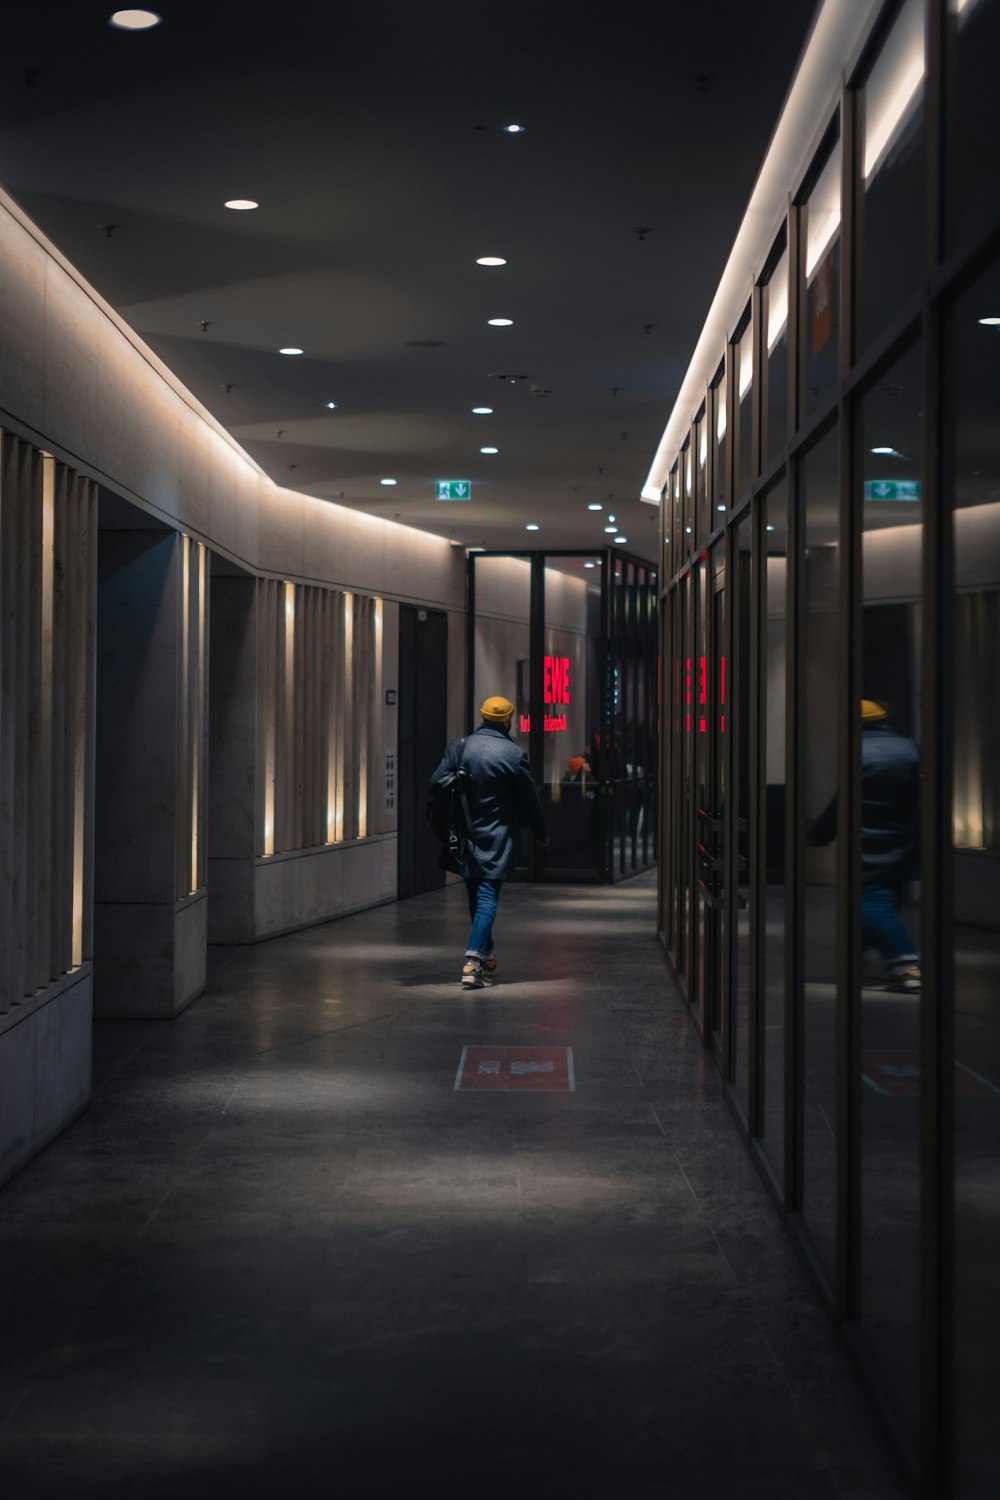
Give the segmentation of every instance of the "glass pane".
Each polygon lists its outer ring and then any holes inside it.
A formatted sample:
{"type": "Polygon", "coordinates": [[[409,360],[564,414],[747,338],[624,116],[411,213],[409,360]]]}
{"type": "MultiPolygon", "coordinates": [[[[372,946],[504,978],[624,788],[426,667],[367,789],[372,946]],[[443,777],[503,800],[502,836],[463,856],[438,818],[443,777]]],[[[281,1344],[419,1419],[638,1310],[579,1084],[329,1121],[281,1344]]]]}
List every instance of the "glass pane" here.
{"type": "Polygon", "coordinates": [[[861,831],[860,887],[855,893],[864,949],[861,1001],[862,1100],[862,1321],[869,1345],[912,1434],[917,1422],[919,1347],[920,1075],[919,850],[922,513],[921,486],[924,392],[923,349],[918,345],[886,373],[861,404],[864,475],[862,554],[862,702],[860,707],[861,831]]]}
{"type": "Polygon", "coordinates": [[[948,155],[949,169],[945,177],[945,191],[949,194],[948,219],[953,242],[995,215],[1000,193],[1000,91],[996,86],[997,59],[1000,55],[1000,0],[949,0],[951,65],[947,75],[952,81],[953,95],[947,116],[956,129],[948,155]]]}
{"type": "Polygon", "coordinates": [[[979,320],[1000,317],[1000,267],[996,263],[955,306],[950,324],[955,351],[953,393],[956,445],[954,481],[955,609],[953,679],[955,737],[953,794],[955,1085],[955,1303],[959,1494],[966,1500],[986,1500],[1000,1493],[1000,1428],[996,1420],[996,1393],[1000,1379],[997,1329],[1000,1325],[1000,1219],[995,1186],[1000,1179],[1000,735],[1000,441],[995,410],[1000,381],[1000,327],[979,320]]]}
{"type": "Polygon", "coordinates": [[[836,385],[838,378],[841,284],[841,189],[842,149],[838,140],[803,209],[805,244],[805,315],[802,332],[802,356],[805,379],[805,415],[809,416],[836,385]]]}
{"type": "Polygon", "coordinates": [[[787,329],[788,325],[788,248],[782,254],[764,290],[764,319],[767,332],[766,358],[767,390],[766,424],[763,435],[765,448],[761,463],[762,471],[780,452],[787,442],[788,369],[787,329]]]}
{"type": "Polygon", "coordinates": [[[837,1200],[836,1021],[837,990],[835,804],[837,779],[839,616],[839,431],[835,427],[807,454],[801,469],[801,521],[803,534],[804,664],[801,715],[801,806],[806,834],[801,898],[803,906],[803,1212],[813,1245],[832,1282],[835,1272],[837,1200]]]}
{"type": "Polygon", "coordinates": [[[692,449],[690,440],[682,454],[684,471],[683,488],[684,536],[684,557],[690,556],[694,546],[693,534],[695,509],[694,492],[694,478],[692,449]]]}
{"type": "Polygon", "coordinates": [[[724,513],[727,508],[728,482],[727,405],[727,382],[725,375],[713,391],[714,403],[714,423],[715,445],[712,504],[713,513],[710,519],[710,529],[714,529],[719,522],[719,513],[724,513]]]}
{"type": "Polygon", "coordinates": [[[510,737],[529,753],[528,727],[530,722],[530,559],[518,556],[480,557],[475,560],[475,610],[473,729],[478,723],[478,707],[488,696],[501,695],[516,705],[510,737]]]}
{"type": "Polygon", "coordinates": [[[748,322],[746,330],[734,350],[738,384],[737,393],[739,428],[739,452],[736,493],[739,499],[749,493],[752,481],[752,323],[748,322]]]}
{"type": "MultiPolygon", "coordinates": [[[[699,813],[710,808],[712,796],[710,746],[708,727],[708,646],[707,638],[710,582],[707,556],[702,555],[696,569],[697,589],[697,616],[694,660],[692,666],[692,692],[691,727],[695,760],[695,848],[701,844],[701,831],[699,813]]],[[[700,886],[696,902],[696,1001],[703,1028],[708,1024],[706,980],[711,955],[708,950],[711,940],[711,913],[706,907],[700,886]]],[[[698,865],[695,876],[702,874],[698,865]]]]}
{"type": "Polygon", "coordinates": [[[765,872],[764,895],[764,991],[763,1020],[764,1148],[778,1178],[782,1181],[784,1158],[784,1066],[785,1030],[784,936],[785,928],[785,805],[786,785],[785,748],[786,656],[787,506],[785,486],[783,482],[767,497],[764,596],[764,637],[761,644],[765,705],[764,772],[765,777],[764,834],[765,872]]]}
{"type": "Polygon", "coordinates": [[[681,588],[675,588],[670,595],[670,675],[671,753],[670,816],[667,832],[671,849],[672,908],[671,923],[671,955],[678,972],[684,972],[683,951],[682,899],[681,894],[684,867],[683,854],[683,788],[684,702],[684,669],[683,622],[681,605],[682,593],[681,588]]]}
{"type": "Polygon", "coordinates": [[[924,32],[924,0],[906,0],[877,59],[863,91],[862,306],[862,339],[866,345],[891,319],[921,283],[925,268],[924,181],[925,151],[924,100],[925,45],[924,32]]]}
{"type": "Polygon", "coordinates": [[[676,811],[679,881],[679,971],[688,982],[689,994],[692,973],[691,888],[694,856],[693,815],[693,749],[692,600],[693,596],[692,577],[690,571],[681,581],[678,589],[681,626],[680,685],[681,710],[680,763],[679,795],[676,811]]]}
{"type": "Polygon", "coordinates": [[[696,538],[699,545],[703,544],[707,538],[711,527],[708,490],[708,416],[702,416],[695,424],[694,435],[697,458],[696,479],[696,538]]]}
{"type": "Polygon", "coordinates": [[[672,560],[668,559],[670,573],[676,572],[681,563],[684,555],[683,540],[683,524],[680,465],[678,464],[672,473],[671,480],[673,523],[671,531],[671,550],[673,554],[672,560]]]}
{"type": "Polygon", "coordinates": [[[735,753],[735,866],[736,882],[734,1006],[735,1010],[734,1067],[734,1087],[745,1114],[749,1116],[749,1034],[750,976],[749,955],[752,914],[751,906],[749,824],[751,792],[750,777],[750,732],[751,546],[750,519],[747,515],[738,525],[736,540],[736,575],[731,584],[732,607],[736,610],[734,639],[735,655],[728,692],[732,728],[737,737],[735,753]]]}
{"type": "Polygon", "coordinates": [[[600,805],[598,771],[602,646],[601,621],[601,573],[599,556],[546,559],[544,571],[543,760],[542,796],[551,837],[545,859],[546,871],[595,871],[600,868],[600,805]]]}

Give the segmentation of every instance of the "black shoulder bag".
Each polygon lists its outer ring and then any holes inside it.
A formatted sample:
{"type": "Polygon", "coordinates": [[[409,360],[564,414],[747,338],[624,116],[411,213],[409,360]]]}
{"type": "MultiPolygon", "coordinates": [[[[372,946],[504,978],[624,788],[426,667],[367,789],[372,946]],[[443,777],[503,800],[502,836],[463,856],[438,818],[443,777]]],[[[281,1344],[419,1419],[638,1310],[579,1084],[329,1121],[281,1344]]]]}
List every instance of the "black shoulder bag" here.
{"type": "Polygon", "coordinates": [[[465,738],[462,738],[451,758],[448,769],[433,785],[427,807],[427,820],[442,843],[442,849],[438,861],[438,868],[455,873],[461,873],[463,851],[466,840],[471,836],[472,819],[467,797],[470,776],[464,761],[465,738]]]}

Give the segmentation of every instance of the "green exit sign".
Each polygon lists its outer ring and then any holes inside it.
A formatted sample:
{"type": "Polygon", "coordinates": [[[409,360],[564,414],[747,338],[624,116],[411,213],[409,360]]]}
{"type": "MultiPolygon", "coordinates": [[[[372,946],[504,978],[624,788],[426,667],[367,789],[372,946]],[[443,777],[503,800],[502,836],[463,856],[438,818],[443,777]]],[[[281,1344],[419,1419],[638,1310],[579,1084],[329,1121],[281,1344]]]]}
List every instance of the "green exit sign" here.
{"type": "Polygon", "coordinates": [[[471,499],[471,482],[467,480],[438,480],[436,484],[436,497],[438,501],[467,501],[471,499]]]}
{"type": "Polygon", "coordinates": [[[920,502],[920,482],[915,480],[902,481],[884,480],[866,481],[864,485],[864,499],[872,501],[920,502]]]}

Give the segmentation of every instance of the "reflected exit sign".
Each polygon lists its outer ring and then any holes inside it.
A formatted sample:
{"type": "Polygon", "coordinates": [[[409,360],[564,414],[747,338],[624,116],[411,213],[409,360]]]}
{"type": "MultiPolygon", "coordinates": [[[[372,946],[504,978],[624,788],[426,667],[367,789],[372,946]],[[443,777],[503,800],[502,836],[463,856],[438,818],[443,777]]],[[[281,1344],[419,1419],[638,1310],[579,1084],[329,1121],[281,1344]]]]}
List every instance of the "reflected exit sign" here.
{"type": "Polygon", "coordinates": [[[436,497],[438,501],[467,501],[471,499],[471,482],[467,480],[438,480],[436,484],[436,497]]]}
{"type": "Polygon", "coordinates": [[[864,486],[864,499],[872,501],[920,502],[920,481],[905,481],[879,480],[880,481],[865,481],[864,486]]]}

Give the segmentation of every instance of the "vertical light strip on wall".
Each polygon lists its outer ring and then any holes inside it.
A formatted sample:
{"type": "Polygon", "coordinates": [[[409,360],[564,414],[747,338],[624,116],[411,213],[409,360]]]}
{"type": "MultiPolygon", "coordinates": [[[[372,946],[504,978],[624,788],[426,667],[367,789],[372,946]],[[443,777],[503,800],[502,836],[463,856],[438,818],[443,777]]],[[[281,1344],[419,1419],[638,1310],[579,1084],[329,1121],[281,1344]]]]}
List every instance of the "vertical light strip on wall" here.
{"type": "MultiPolygon", "coordinates": [[[[41,646],[39,681],[38,814],[42,825],[40,842],[45,862],[50,865],[52,857],[52,761],[54,650],[54,574],[56,461],[51,455],[43,453],[41,565],[41,646]]],[[[50,979],[51,927],[51,902],[40,901],[38,906],[39,950],[44,972],[39,972],[35,981],[41,986],[50,979]]],[[[82,884],[79,890],[74,882],[73,895],[72,962],[78,964],[77,949],[82,953],[82,884]],[[77,943],[77,904],[78,894],[80,943],[77,943]]]]}
{"type": "Polygon", "coordinates": [[[341,753],[338,759],[338,841],[348,836],[345,826],[344,810],[346,787],[347,736],[353,733],[353,660],[354,638],[354,596],[346,592],[343,597],[343,670],[339,708],[341,753]]]}
{"type": "Polygon", "coordinates": [[[264,800],[263,853],[264,857],[273,855],[275,844],[275,771],[277,703],[276,643],[273,627],[273,606],[278,585],[266,579],[259,586],[259,600],[261,611],[259,635],[264,666],[262,705],[264,721],[264,800]]]}
{"type": "Polygon", "coordinates": [[[339,674],[337,654],[339,643],[338,623],[342,600],[338,593],[328,592],[323,595],[324,615],[323,648],[326,667],[326,699],[324,704],[326,721],[327,779],[327,844],[338,840],[337,809],[337,716],[339,674]]]}
{"type": "Polygon", "coordinates": [[[177,897],[189,895],[188,875],[190,864],[189,830],[190,760],[190,538],[182,533],[179,538],[180,595],[179,614],[180,635],[178,659],[178,765],[177,820],[175,837],[177,897]]]}
{"type": "Polygon", "coordinates": [[[279,790],[283,827],[281,848],[294,849],[296,842],[294,834],[296,789],[295,758],[295,669],[296,661],[295,638],[296,614],[296,586],[287,580],[283,586],[284,637],[283,642],[284,675],[283,679],[284,691],[282,708],[279,771],[279,790]]]}
{"type": "Polygon", "coordinates": [[[363,681],[355,686],[353,701],[355,718],[358,725],[357,799],[358,803],[358,838],[367,838],[368,788],[368,741],[369,737],[371,664],[370,658],[372,646],[372,600],[364,600],[358,623],[360,627],[362,644],[361,663],[365,669],[363,681]]]}

